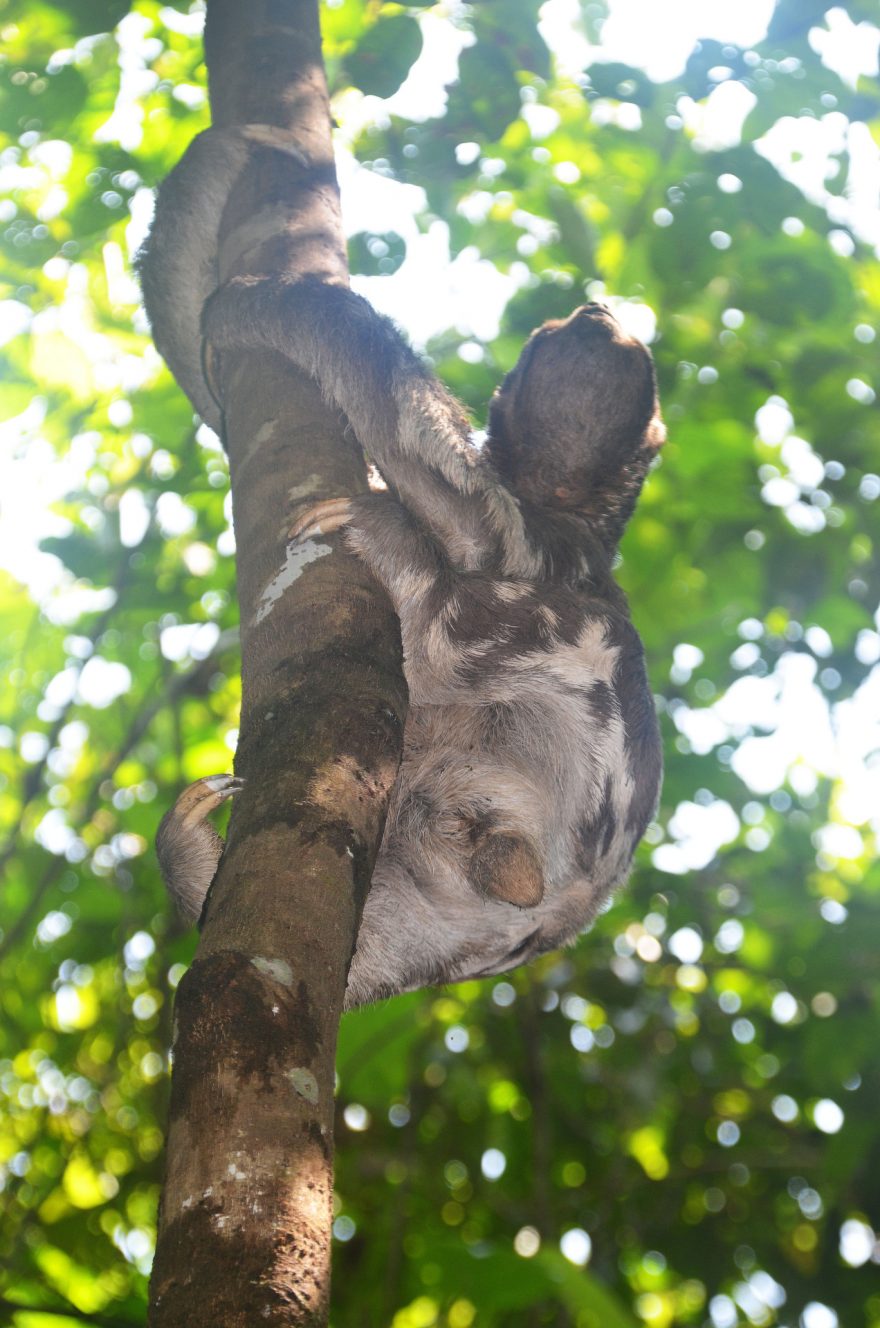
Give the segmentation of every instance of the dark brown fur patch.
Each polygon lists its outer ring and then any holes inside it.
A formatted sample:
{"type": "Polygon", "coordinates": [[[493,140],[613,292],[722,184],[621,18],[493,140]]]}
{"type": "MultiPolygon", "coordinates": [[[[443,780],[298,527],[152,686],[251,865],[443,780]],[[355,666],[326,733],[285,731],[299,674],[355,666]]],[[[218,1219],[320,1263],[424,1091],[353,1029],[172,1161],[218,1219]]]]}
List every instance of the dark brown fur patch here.
{"type": "Polygon", "coordinates": [[[529,844],[519,837],[505,834],[490,834],[472,855],[468,871],[468,877],[480,893],[522,908],[533,908],[541,902],[544,892],[544,879],[539,859],[529,844]]]}

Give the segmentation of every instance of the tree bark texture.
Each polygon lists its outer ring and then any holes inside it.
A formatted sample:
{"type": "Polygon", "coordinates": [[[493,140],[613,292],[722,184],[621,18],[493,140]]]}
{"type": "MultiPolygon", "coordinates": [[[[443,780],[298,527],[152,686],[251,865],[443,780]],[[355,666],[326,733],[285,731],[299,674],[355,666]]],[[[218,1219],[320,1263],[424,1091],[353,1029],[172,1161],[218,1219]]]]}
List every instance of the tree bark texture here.
{"type": "MultiPolygon", "coordinates": [[[[246,782],[233,807],[226,851],[211,892],[196,957],[178,991],[166,1174],[151,1291],[153,1328],[325,1324],[328,1310],[332,1184],[334,1059],[346,974],[399,760],[406,706],[397,623],[389,604],[362,566],[333,537],[321,538],[318,557],[288,546],[286,534],[296,504],[365,490],[364,460],[344,421],[324,404],[315,385],[275,354],[226,355],[216,370],[224,402],[237,542],[244,698],[236,771],[246,782]]],[[[316,0],[209,0],[205,44],[214,124],[270,123],[294,132],[312,164],[307,169],[282,152],[257,148],[226,209],[220,247],[223,276],[270,273],[347,281],[316,0]]]]}

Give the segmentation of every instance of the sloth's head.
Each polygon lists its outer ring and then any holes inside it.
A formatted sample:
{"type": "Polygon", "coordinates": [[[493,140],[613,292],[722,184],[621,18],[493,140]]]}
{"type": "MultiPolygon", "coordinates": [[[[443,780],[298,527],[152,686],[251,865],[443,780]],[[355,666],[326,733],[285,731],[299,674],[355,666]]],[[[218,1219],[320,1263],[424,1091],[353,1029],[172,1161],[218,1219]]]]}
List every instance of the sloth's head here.
{"type": "Polygon", "coordinates": [[[532,334],[515,366],[498,389],[491,404],[487,449],[497,470],[517,496],[540,507],[581,512],[587,516],[607,515],[618,536],[632,509],[647,468],[665,438],[651,356],[641,342],[625,333],[608,309],[598,303],[582,306],[566,319],[547,322],[532,334]]]}

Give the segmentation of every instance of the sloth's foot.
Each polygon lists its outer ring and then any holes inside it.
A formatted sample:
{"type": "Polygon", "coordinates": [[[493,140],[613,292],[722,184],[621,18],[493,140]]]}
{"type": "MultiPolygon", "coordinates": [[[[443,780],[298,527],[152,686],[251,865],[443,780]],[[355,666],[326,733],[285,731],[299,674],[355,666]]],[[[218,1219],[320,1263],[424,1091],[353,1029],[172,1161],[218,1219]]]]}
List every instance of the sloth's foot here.
{"type": "Polygon", "coordinates": [[[161,871],[167,887],[184,917],[191,921],[198,920],[209,887],[217,868],[223,848],[223,841],[207,820],[208,815],[243,787],[243,780],[228,773],[198,779],[184,790],[161,822],[156,837],[156,851],[161,871]]]}
{"type": "Polygon", "coordinates": [[[244,781],[240,778],[228,773],[204,777],[193,782],[180,794],[168,816],[173,817],[183,827],[191,828],[215,810],[227,799],[242,789],[244,781]]]}
{"type": "Polygon", "coordinates": [[[318,502],[303,508],[299,511],[288,532],[288,538],[292,541],[297,542],[320,535],[333,533],[347,524],[351,517],[351,499],[343,497],[318,502]]]}

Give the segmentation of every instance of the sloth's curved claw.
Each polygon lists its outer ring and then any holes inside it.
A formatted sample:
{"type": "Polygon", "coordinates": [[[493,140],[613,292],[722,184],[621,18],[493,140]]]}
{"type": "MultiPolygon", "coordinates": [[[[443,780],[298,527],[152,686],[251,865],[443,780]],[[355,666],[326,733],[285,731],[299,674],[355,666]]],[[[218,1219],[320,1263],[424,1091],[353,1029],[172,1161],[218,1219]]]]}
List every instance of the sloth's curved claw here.
{"type": "Polygon", "coordinates": [[[288,532],[288,538],[293,542],[297,542],[320,535],[326,535],[337,531],[351,520],[351,499],[340,497],[312,504],[299,510],[288,532]]]}
{"type": "Polygon", "coordinates": [[[169,814],[186,827],[203,820],[226,800],[240,791],[244,784],[244,779],[228,773],[223,773],[201,778],[191,783],[179,796],[169,814]]]}
{"type": "Polygon", "coordinates": [[[162,819],[156,835],[156,853],[164,880],[183,917],[194,923],[200,916],[208,890],[219,863],[223,848],[223,841],[207,818],[222,802],[239,792],[245,782],[241,778],[225,773],[202,778],[189,785],[162,819]]]}

